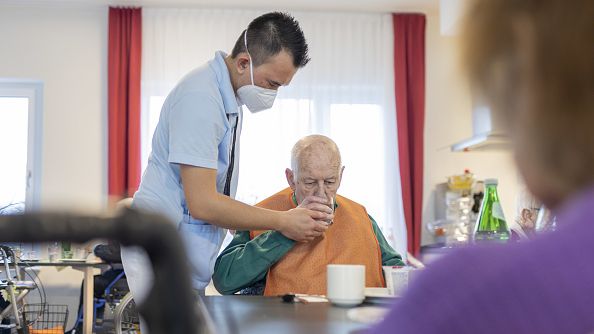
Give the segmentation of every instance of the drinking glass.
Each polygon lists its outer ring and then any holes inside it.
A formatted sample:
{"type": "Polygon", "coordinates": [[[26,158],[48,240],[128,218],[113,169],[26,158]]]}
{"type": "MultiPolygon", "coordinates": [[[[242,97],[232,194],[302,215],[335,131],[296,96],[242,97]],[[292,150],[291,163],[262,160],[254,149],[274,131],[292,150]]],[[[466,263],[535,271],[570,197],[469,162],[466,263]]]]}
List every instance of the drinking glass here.
{"type": "Polygon", "coordinates": [[[73,256],[72,245],[70,242],[62,242],[61,244],[62,250],[61,254],[63,259],[72,259],[73,256]]]}
{"type": "MultiPolygon", "coordinates": [[[[330,208],[332,210],[332,214],[334,214],[335,210],[335,206],[334,197],[331,197],[328,204],[327,204],[330,208]]],[[[333,224],[333,220],[330,220],[326,222],[328,225],[332,225],[333,224]]]]}
{"type": "Polygon", "coordinates": [[[538,212],[535,224],[535,231],[538,233],[553,231],[557,230],[557,222],[555,216],[550,209],[543,205],[538,211],[538,212]]]}
{"type": "Polygon", "coordinates": [[[57,262],[59,257],[60,249],[59,243],[57,242],[53,242],[49,244],[48,249],[48,258],[49,262],[57,262]]]}

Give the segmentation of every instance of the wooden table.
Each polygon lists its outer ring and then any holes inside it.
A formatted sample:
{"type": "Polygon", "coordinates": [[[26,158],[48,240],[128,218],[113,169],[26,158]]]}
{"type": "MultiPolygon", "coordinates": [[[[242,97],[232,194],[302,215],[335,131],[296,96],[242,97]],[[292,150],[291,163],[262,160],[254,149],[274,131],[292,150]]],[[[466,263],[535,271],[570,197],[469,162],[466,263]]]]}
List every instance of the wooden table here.
{"type": "Polygon", "coordinates": [[[82,260],[74,260],[53,262],[39,261],[23,261],[19,262],[20,269],[23,269],[37,267],[71,267],[76,270],[82,271],[84,275],[83,288],[83,334],[93,334],[93,316],[94,298],[93,293],[94,279],[93,268],[107,268],[110,264],[100,261],[91,260],[87,261],[80,259],[82,260]]]}
{"type": "Polygon", "coordinates": [[[280,333],[287,334],[296,333],[317,334],[330,333],[334,334],[347,333],[355,333],[366,329],[369,325],[352,321],[347,316],[348,308],[333,306],[329,303],[283,303],[279,297],[246,296],[235,296],[207,296],[202,298],[217,333],[240,333],[244,334],[255,333],[280,333]]]}

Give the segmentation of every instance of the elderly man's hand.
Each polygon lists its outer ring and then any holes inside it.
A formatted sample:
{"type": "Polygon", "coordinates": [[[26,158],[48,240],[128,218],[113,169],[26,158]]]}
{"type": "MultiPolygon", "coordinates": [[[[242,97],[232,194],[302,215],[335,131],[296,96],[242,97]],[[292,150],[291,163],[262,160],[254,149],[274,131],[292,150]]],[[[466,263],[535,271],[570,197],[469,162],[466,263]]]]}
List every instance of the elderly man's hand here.
{"type": "Polygon", "coordinates": [[[281,226],[278,231],[288,238],[292,239],[299,242],[309,242],[322,235],[327,230],[328,226],[323,220],[332,220],[334,215],[323,212],[308,209],[301,207],[283,212],[283,219],[281,223],[281,226]]]}

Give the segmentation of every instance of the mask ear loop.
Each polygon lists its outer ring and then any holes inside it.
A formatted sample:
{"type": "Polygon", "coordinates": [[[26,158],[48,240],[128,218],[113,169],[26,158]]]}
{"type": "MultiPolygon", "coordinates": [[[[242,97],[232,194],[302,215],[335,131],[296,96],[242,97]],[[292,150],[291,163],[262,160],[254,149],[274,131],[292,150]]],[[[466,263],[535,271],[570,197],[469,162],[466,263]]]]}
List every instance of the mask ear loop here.
{"type": "Polygon", "coordinates": [[[247,46],[247,28],[244,33],[244,43],[246,50],[246,54],[247,52],[250,62],[250,76],[252,85],[256,85],[254,83],[253,72],[252,59],[247,46]]]}

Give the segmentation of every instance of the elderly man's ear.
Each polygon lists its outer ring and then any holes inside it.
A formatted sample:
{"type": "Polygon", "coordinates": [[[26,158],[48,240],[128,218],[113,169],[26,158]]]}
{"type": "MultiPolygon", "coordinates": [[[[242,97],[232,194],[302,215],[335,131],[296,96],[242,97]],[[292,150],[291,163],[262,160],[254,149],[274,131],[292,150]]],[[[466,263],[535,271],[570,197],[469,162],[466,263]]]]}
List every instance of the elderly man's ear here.
{"type": "Polygon", "coordinates": [[[291,169],[287,168],[286,167],[285,173],[287,181],[292,190],[295,190],[296,186],[295,185],[295,181],[294,177],[295,177],[294,173],[291,169]]]}

